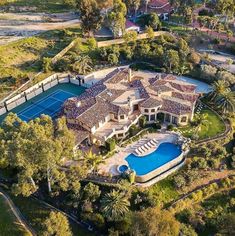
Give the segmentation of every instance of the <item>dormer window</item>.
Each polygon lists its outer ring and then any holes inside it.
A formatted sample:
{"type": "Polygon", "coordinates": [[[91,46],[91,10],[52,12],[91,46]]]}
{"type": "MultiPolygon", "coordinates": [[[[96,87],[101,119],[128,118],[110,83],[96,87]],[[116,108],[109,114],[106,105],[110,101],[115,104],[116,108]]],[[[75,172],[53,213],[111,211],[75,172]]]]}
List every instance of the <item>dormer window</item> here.
{"type": "Polygon", "coordinates": [[[122,115],[121,114],[120,119],[124,119],[125,117],[126,116],[122,115]]]}

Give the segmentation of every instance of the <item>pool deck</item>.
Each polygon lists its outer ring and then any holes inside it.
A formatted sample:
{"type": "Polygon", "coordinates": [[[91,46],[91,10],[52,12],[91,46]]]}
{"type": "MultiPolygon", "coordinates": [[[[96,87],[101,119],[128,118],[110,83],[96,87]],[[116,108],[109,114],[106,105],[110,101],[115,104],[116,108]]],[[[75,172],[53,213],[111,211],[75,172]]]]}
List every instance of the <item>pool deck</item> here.
{"type": "MultiPolygon", "coordinates": [[[[134,142],[126,147],[117,147],[117,151],[112,157],[108,158],[99,166],[98,170],[99,174],[106,175],[110,175],[115,176],[121,174],[117,171],[117,167],[120,165],[125,165],[129,166],[126,160],[125,159],[129,154],[133,153],[136,148],[141,145],[141,141],[152,139],[154,139],[158,142],[155,149],[150,151],[153,151],[158,148],[159,145],[164,142],[170,142],[175,143],[177,140],[177,134],[170,132],[165,131],[167,132],[153,133],[147,134],[141,139],[135,142],[134,142]]],[[[146,155],[148,154],[147,152],[146,155]]]]}

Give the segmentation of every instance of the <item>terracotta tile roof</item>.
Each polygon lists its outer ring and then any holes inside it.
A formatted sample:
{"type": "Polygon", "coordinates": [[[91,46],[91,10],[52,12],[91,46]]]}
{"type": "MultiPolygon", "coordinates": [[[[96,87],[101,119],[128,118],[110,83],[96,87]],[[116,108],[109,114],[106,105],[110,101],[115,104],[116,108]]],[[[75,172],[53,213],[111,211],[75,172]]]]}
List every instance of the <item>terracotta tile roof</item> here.
{"type": "Polygon", "coordinates": [[[160,99],[156,99],[152,97],[151,97],[147,99],[142,102],[141,102],[140,106],[144,108],[153,108],[159,106],[163,105],[162,104],[162,100],[160,99]]]}
{"type": "Polygon", "coordinates": [[[196,86],[191,84],[176,80],[176,76],[163,74],[148,80],[143,78],[139,80],[136,78],[130,82],[128,81],[129,73],[127,69],[118,69],[111,73],[87,90],[80,96],[68,99],[64,104],[63,111],[68,119],[73,119],[82,126],[87,128],[91,128],[94,126],[98,127],[99,122],[104,122],[106,117],[111,114],[118,115],[124,114],[128,115],[130,111],[126,97],[129,92],[138,100],[141,107],[148,108],[160,106],[163,112],[169,112],[178,115],[192,112],[192,108],[198,96],[195,92],[196,86]]]}
{"type": "Polygon", "coordinates": [[[178,102],[176,101],[171,100],[163,99],[163,104],[160,110],[166,112],[172,113],[178,115],[180,115],[190,113],[192,112],[191,106],[186,105],[178,102]]]}
{"type": "Polygon", "coordinates": [[[126,29],[133,27],[138,27],[138,28],[140,27],[131,21],[127,19],[126,18],[126,22],[125,25],[126,29]]]}

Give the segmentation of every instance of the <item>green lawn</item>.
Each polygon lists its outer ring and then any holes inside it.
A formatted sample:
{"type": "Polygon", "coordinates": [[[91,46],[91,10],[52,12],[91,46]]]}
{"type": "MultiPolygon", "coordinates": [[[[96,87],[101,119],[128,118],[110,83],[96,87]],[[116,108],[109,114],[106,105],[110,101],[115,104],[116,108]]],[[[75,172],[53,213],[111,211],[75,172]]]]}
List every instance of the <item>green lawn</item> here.
{"type": "Polygon", "coordinates": [[[23,236],[28,236],[31,234],[21,225],[20,225],[17,219],[11,210],[10,207],[1,194],[0,196],[0,235],[3,236],[18,236],[25,235],[23,236]]]}
{"type": "MultiPolygon", "coordinates": [[[[12,199],[15,204],[19,209],[26,219],[37,233],[39,235],[41,228],[41,224],[49,214],[51,210],[51,209],[42,204],[36,200],[31,198],[26,198],[18,196],[19,197],[11,196],[12,199]]],[[[79,227],[78,226],[77,224],[70,222],[70,226],[72,230],[74,236],[91,236],[92,234],[79,227]]]]}
{"type": "Polygon", "coordinates": [[[167,177],[167,178],[162,180],[150,187],[149,186],[149,191],[155,196],[157,203],[166,205],[170,202],[177,198],[179,195],[175,187],[171,176],[167,177]]]}
{"type": "MultiPolygon", "coordinates": [[[[203,109],[201,112],[201,114],[207,114],[208,116],[208,120],[209,124],[206,128],[205,126],[200,130],[198,134],[199,136],[199,140],[213,137],[224,132],[225,130],[225,126],[223,122],[217,114],[216,114],[212,111],[208,109],[203,109]]],[[[178,128],[182,133],[184,136],[189,137],[191,138],[195,132],[194,127],[193,127],[190,125],[187,126],[178,128]]]]}

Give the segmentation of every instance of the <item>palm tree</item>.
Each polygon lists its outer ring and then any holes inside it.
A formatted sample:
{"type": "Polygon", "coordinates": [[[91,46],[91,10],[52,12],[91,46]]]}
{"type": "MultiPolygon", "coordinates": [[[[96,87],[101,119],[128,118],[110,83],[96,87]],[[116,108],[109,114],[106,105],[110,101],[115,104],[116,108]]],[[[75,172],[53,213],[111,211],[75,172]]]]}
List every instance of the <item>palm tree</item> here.
{"type": "Polygon", "coordinates": [[[231,91],[226,82],[227,81],[221,80],[217,80],[219,81],[214,82],[213,86],[212,84],[213,90],[209,95],[208,95],[211,101],[215,103],[222,111],[223,112],[234,112],[235,110],[235,93],[231,91]]]}
{"type": "Polygon", "coordinates": [[[92,66],[92,61],[90,57],[86,55],[87,56],[79,56],[76,60],[73,66],[73,71],[78,72],[76,73],[81,74],[83,75],[91,71],[92,69],[91,64],[92,66]]]}
{"type": "Polygon", "coordinates": [[[104,161],[102,156],[100,155],[98,155],[94,154],[91,150],[86,153],[85,154],[85,161],[87,162],[89,166],[91,166],[93,172],[96,172],[99,164],[103,163],[104,161]]]}
{"type": "Polygon", "coordinates": [[[130,203],[125,195],[125,192],[122,192],[114,190],[112,192],[105,194],[103,198],[101,200],[101,211],[102,211],[104,216],[110,221],[117,221],[123,218],[129,210],[130,203]]]}
{"type": "Polygon", "coordinates": [[[196,114],[194,117],[194,124],[196,125],[195,130],[196,134],[197,134],[201,131],[202,127],[204,127],[209,128],[207,127],[211,124],[208,119],[208,114],[196,114]]]}

